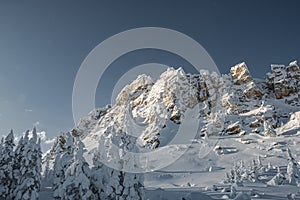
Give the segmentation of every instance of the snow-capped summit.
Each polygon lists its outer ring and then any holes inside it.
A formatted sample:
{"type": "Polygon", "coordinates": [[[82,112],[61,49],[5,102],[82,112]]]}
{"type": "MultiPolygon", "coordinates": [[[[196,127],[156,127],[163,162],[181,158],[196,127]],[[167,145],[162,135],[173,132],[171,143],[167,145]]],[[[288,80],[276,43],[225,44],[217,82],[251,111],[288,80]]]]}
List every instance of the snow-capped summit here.
{"type": "MultiPolygon", "coordinates": [[[[220,75],[203,70],[198,74],[186,74],[182,68],[169,68],[161,74],[158,80],[154,82],[149,76],[143,74],[138,76],[131,84],[125,86],[118,95],[114,105],[109,105],[104,108],[94,110],[81,120],[75,128],[67,134],[60,135],[52,148],[44,158],[44,167],[48,173],[50,168],[62,158],[70,157],[76,145],[68,144],[73,141],[70,137],[76,137],[81,139],[87,150],[84,156],[88,164],[93,167],[92,177],[98,180],[94,183],[103,188],[105,184],[113,187],[101,190],[97,195],[108,197],[116,195],[125,199],[130,199],[130,195],[142,198],[143,174],[125,173],[123,170],[133,163],[138,165],[139,161],[128,159],[128,153],[150,152],[165,146],[174,138],[187,115],[187,110],[199,107],[199,112],[195,117],[199,125],[195,140],[205,146],[205,137],[233,135],[240,137],[243,145],[247,145],[251,142],[243,139],[246,135],[255,134],[262,137],[276,137],[291,131],[296,132],[300,127],[297,109],[299,104],[300,72],[296,60],[287,66],[281,65],[271,65],[271,73],[266,74],[266,81],[252,78],[246,63],[242,62],[232,67],[229,74],[220,75]],[[109,179],[107,174],[111,174],[115,178],[109,179]],[[98,170],[105,174],[99,177],[98,170]],[[116,184],[122,188],[114,188],[116,184]],[[107,166],[103,165],[102,161],[106,162],[107,166]],[[112,169],[109,164],[114,165],[112,169]]],[[[221,148],[215,150],[218,155],[226,154],[225,150],[221,148]]]]}
{"type": "MultiPolygon", "coordinates": [[[[291,104],[291,100],[295,105],[299,101],[298,97],[299,93],[299,68],[295,60],[289,66],[279,65],[271,65],[272,73],[268,73],[266,83],[253,79],[245,62],[240,63],[232,67],[229,74],[220,76],[216,73],[210,73],[204,70],[197,74],[186,74],[182,68],[175,69],[169,68],[165,72],[161,74],[159,79],[155,82],[148,76],[143,74],[138,76],[131,84],[125,86],[118,96],[115,104],[102,109],[96,109],[80,121],[77,127],[72,130],[72,135],[81,137],[90,151],[98,148],[98,140],[104,136],[125,134],[133,137],[138,148],[157,148],[163,144],[167,144],[168,140],[173,137],[171,132],[179,126],[182,118],[187,109],[197,106],[202,107],[198,116],[207,118],[207,123],[212,120],[216,120],[214,116],[221,108],[226,110],[227,114],[221,118],[232,118],[232,116],[240,115],[241,120],[238,124],[242,123],[247,125],[244,125],[239,132],[243,132],[248,131],[260,133],[263,131],[264,120],[272,119],[270,123],[275,130],[278,126],[280,114],[275,114],[275,105],[273,105],[273,93],[276,98],[285,97],[285,103],[291,104]],[[244,120],[242,116],[248,116],[244,120]]],[[[216,127],[225,127],[218,134],[226,134],[226,119],[223,124],[216,127]]],[[[234,121],[227,126],[231,126],[237,121],[234,121]]],[[[215,124],[222,124],[222,121],[215,124]]]]}

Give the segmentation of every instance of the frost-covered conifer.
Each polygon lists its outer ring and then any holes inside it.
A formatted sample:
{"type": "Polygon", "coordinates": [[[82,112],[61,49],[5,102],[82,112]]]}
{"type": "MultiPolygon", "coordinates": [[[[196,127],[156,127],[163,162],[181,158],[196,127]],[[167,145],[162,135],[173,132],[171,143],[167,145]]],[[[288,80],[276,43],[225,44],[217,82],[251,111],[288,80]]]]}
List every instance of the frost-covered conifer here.
{"type": "Polygon", "coordinates": [[[29,139],[29,131],[26,131],[25,135],[20,138],[16,147],[14,154],[15,154],[15,158],[13,166],[13,184],[11,192],[12,197],[13,197],[15,192],[18,192],[15,190],[17,186],[21,184],[21,170],[22,162],[24,159],[24,153],[27,143],[28,145],[29,139]]]}
{"type": "Polygon", "coordinates": [[[236,197],[237,193],[236,188],[232,185],[231,184],[230,191],[230,198],[233,199],[236,197]]]}
{"type": "Polygon", "coordinates": [[[59,137],[60,143],[59,141],[60,147],[63,151],[58,154],[55,159],[54,168],[53,181],[54,199],[61,199],[63,195],[63,184],[65,180],[65,175],[66,171],[73,161],[74,143],[74,138],[69,132],[60,136],[59,137]]]}
{"type": "Polygon", "coordinates": [[[17,183],[13,193],[15,200],[33,200],[38,199],[39,191],[41,183],[41,156],[42,154],[40,145],[40,141],[37,136],[36,130],[34,127],[31,138],[28,140],[29,131],[27,131],[25,137],[22,142],[18,142],[21,146],[17,148],[16,153],[20,154],[19,157],[20,158],[19,162],[20,169],[14,169],[15,174],[14,178],[17,183]]]}
{"type": "Polygon", "coordinates": [[[286,183],[286,179],[285,177],[281,172],[279,167],[277,167],[277,172],[275,176],[269,181],[267,183],[268,185],[272,185],[274,186],[278,185],[282,185],[286,183]]]}
{"type": "Polygon", "coordinates": [[[85,160],[83,156],[84,150],[84,144],[78,139],[76,143],[75,149],[74,152],[73,162],[67,169],[65,173],[65,179],[63,185],[63,190],[62,199],[69,200],[91,200],[95,199],[94,195],[91,189],[91,184],[90,180],[91,172],[88,164],[85,160]]]}
{"type": "Polygon", "coordinates": [[[257,182],[258,180],[258,171],[259,169],[257,164],[255,160],[252,160],[252,162],[249,172],[249,180],[253,182],[257,182]]]}
{"type": "Polygon", "coordinates": [[[100,158],[101,156],[97,150],[94,155],[93,162],[94,166],[92,169],[92,185],[93,191],[97,196],[98,199],[121,199],[125,200],[136,199],[142,199],[143,195],[143,175],[130,173],[114,169],[108,167],[102,163],[100,158]]]}
{"type": "Polygon", "coordinates": [[[287,170],[287,180],[289,184],[296,185],[299,183],[299,172],[296,161],[295,160],[291,154],[291,152],[289,148],[287,150],[288,161],[287,170]]]}
{"type": "Polygon", "coordinates": [[[273,137],[276,136],[276,133],[273,127],[274,126],[271,126],[270,122],[266,120],[264,120],[264,135],[267,136],[273,137]]]}
{"type": "Polygon", "coordinates": [[[3,146],[4,142],[4,138],[2,136],[0,144],[0,161],[2,158],[3,146]]]}
{"type": "Polygon", "coordinates": [[[14,146],[14,135],[12,129],[11,131],[7,136],[5,139],[2,150],[0,164],[0,199],[9,199],[10,197],[12,187],[13,175],[14,152],[13,150],[14,146]]]}

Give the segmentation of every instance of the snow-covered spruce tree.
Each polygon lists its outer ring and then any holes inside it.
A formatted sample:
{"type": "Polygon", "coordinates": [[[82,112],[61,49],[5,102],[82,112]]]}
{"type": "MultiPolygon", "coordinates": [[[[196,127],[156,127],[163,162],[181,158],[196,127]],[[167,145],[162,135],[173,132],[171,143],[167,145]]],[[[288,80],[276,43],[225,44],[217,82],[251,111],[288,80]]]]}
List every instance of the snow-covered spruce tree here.
{"type": "Polygon", "coordinates": [[[249,177],[248,175],[250,181],[255,182],[259,181],[258,180],[258,178],[259,168],[257,162],[254,160],[252,160],[252,162],[248,173],[249,177]]]}
{"type": "Polygon", "coordinates": [[[105,177],[104,171],[106,166],[100,161],[100,154],[97,150],[97,152],[94,152],[93,161],[93,167],[91,171],[91,188],[94,194],[96,199],[105,199],[105,194],[104,183],[105,185],[104,179],[105,181],[104,175],[105,177]]]}
{"type": "Polygon", "coordinates": [[[0,162],[2,158],[3,146],[4,142],[4,138],[2,136],[0,144],[0,162]]]}
{"type": "Polygon", "coordinates": [[[46,153],[43,159],[43,164],[44,170],[43,168],[43,173],[42,177],[47,180],[47,182],[53,183],[54,175],[55,175],[54,170],[55,159],[56,160],[58,160],[65,152],[70,147],[72,150],[73,148],[73,138],[68,135],[70,133],[61,133],[57,138],[56,136],[54,143],[49,151],[47,152],[46,153]],[[65,144],[70,144],[70,146],[69,146],[65,144]],[[65,139],[68,138],[70,139],[65,139]],[[66,141],[68,140],[69,142],[66,141]]]}
{"type": "MultiPolygon", "coordinates": [[[[40,145],[40,141],[37,136],[35,127],[32,132],[32,137],[28,140],[29,131],[27,131],[24,139],[22,143],[22,147],[16,150],[21,150],[24,148],[22,152],[18,152],[22,155],[19,160],[20,164],[19,173],[19,177],[16,176],[14,177],[18,184],[17,184],[15,189],[13,193],[14,197],[13,199],[18,200],[33,200],[38,199],[38,197],[41,181],[41,156],[42,154],[40,145]]],[[[14,168],[14,172],[18,171],[14,168]]]]}
{"type": "Polygon", "coordinates": [[[63,151],[56,155],[55,159],[53,175],[53,191],[54,199],[62,199],[63,195],[63,184],[65,180],[65,173],[68,167],[72,164],[73,160],[74,144],[74,138],[69,132],[60,136],[59,137],[59,148],[63,150],[63,151]]]}
{"type": "Polygon", "coordinates": [[[267,136],[272,137],[276,136],[276,133],[273,127],[268,120],[264,119],[264,135],[267,136]]]}
{"type": "Polygon", "coordinates": [[[15,188],[21,184],[21,168],[22,162],[24,159],[24,151],[29,141],[29,131],[26,131],[25,135],[20,138],[16,147],[14,154],[15,154],[15,158],[13,166],[13,180],[11,193],[11,197],[14,197],[15,188]]]}
{"type": "MultiPolygon", "coordinates": [[[[107,166],[101,162],[103,159],[107,159],[111,158],[114,162],[120,164],[119,168],[122,169],[122,166],[125,161],[122,157],[122,152],[121,150],[118,152],[113,152],[112,155],[104,155],[100,153],[105,151],[95,151],[93,161],[94,166],[92,169],[92,187],[95,194],[97,193],[97,199],[101,199],[105,200],[109,199],[126,200],[137,199],[135,200],[140,200],[144,197],[143,190],[143,174],[136,174],[125,172],[121,170],[114,169],[107,166]]],[[[127,148],[126,143],[129,147],[132,143],[130,136],[123,136],[120,138],[114,138],[118,141],[123,141],[119,143],[123,145],[123,148],[127,148]]],[[[106,144],[101,144],[99,141],[99,146],[98,150],[103,147],[111,146],[112,139],[117,136],[108,137],[106,142],[103,142],[106,144]]],[[[133,148],[132,146],[128,148],[133,148]]]]}
{"type": "Polygon", "coordinates": [[[13,152],[14,146],[14,135],[12,129],[11,131],[7,136],[5,139],[1,155],[0,166],[0,199],[10,199],[11,190],[12,190],[13,171],[14,155],[14,150],[13,152]]]}
{"type": "Polygon", "coordinates": [[[91,172],[88,164],[85,160],[83,156],[84,150],[84,145],[80,139],[77,139],[75,147],[74,154],[73,162],[67,169],[65,173],[65,180],[63,184],[63,188],[62,199],[67,200],[94,200],[95,198],[93,193],[91,190],[91,184],[90,180],[91,172]]]}
{"type": "Polygon", "coordinates": [[[226,178],[225,182],[232,183],[234,183],[239,186],[240,185],[245,181],[257,182],[260,179],[257,177],[263,173],[265,169],[261,162],[260,157],[258,157],[257,162],[254,160],[251,161],[250,166],[245,166],[244,162],[242,160],[239,162],[238,163],[234,162],[233,167],[228,174],[227,172],[226,174],[226,178]]]}
{"type": "Polygon", "coordinates": [[[265,172],[268,172],[274,168],[271,163],[272,162],[268,162],[268,164],[266,168],[265,167],[265,172]]]}
{"type": "Polygon", "coordinates": [[[237,193],[236,188],[232,185],[231,184],[230,191],[230,196],[229,194],[230,198],[230,199],[234,199],[236,197],[237,193]]]}
{"type": "Polygon", "coordinates": [[[260,155],[258,155],[257,160],[257,165],[258,173],[261,175],[265,170],[265,168],[263,164],[262,163],[260,155]]]}
{"type": "Polygon", "coordinates": [[[230,172],[231,173],[226,173],[227,179],[226,181],[230,183],[234,183],[238,185],[239,185],[245,180],[248,178],[247,171],[243,161],[241,159],[241,161],[237,163],[235,161],[233,167],[230,172]]]}
{"type": "MultiPolygon", "coordinates": [[[[4,138],[2,136],[0,143],[0,162],[2,161],[2,157],[3,153],[2,155],[3,151],[4,138]]],[[[1,162],[0,164],[1,166],[1,162]]],[[[0,171],[0,173],[1,173],[1,172],[0,171]]]]}
{"type": "Polygon", "coordinates": [[[51,181],[52,183],[53,179],[53,172],[50,168],[51,153],[50,155],[50,153],[46,153],[45,157],[43,159],[42,157],[44,167],[42,176],[42,179],[47,180],[47,182],[51,181]],[[44,164],[45,163],[47,164],[44,164]]]}
{"type": "Polygon", "coordinates": [[[298,185],[299,183],[299,171],[297,165],[297,163],[291,154],[291,152],[289,148],[287,150],[288,161],[287,170],[287,179],[288,183],[294,185],[298,185]]]}
{"type": "Polygon", "coordinates": [[[119,200],[124,199],[128,200],[133,199],[142,199],[143,194],[141,177],[139,175],[121,171],[107,167],[107,166],[100,162],[94,157],[94,166],[92,170],[93,174],[92,179],[92,184],[93,192],[97,194],[98,199],[115,199],[119,200]]]}
{"type": "Polygon", "coordinates": [[[277,167],[277,172],[275,176],[269,181],[267,183],[268,185],[272,185],[274,186],[278,185],[282,185],[286,183],[286,179],[284,175],[285,174],[282,174],[279,167],[277,167]]]}

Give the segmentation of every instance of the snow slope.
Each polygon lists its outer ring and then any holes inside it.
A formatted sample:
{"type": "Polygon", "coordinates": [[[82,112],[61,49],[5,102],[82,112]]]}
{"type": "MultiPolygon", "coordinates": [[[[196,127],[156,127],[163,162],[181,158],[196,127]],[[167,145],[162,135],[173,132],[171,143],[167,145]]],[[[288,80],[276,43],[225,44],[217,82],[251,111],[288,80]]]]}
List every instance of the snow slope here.
{"type": "MultiPolygon", "coordinates": [[[[222,198],[241,199],[274,199],[299,198],[297,185],[287,184],[270,186],[268,182],[277,174],[277,168],[281,169],[285,177],[289,177],[287,168],[289,161],[286,153],[289,148],[295,161],[299,161],[300,151],[299,129],[300,131],[299,84],[300,71],[296,61],[287,66],[272,66],[272,72],[268,73],[266,81],[253,79],[245,63],[241,63],[231,68],[230,73],[225,75],[209,74],[206,70],[197,75],[186,74],[181,68],[177,69],[168,68],[155,83],[148,75],[141,75],[129,85],[125,86],[118,96],[115,104],[102,109],[95,109],[71,131],[73,135],[81,138],[87,150],[85,158],[92,167],[94,153],[100,150],[102,160],[107,166],[112,166],[117,170],[131,170],[148,172],[138,175],[143,177],[145,190],[145,199],[218,199],[222,198]],[[256,165],[250,164],[259,158],[263,171],[257,172],[255,180],[244,180],[239,183],[228,183],[226,175],[234,167],[234,163],[242,161],[252,170],[256,171],[256,165]],[[153,155],[145,161],[130,157],[131,153],[153,155]],[[176,140],[177,135],[184,125],[191,127],[190,131],[186,131],[181,138],[176,140]],[[197,123],[196,129],[192,131],[192,120],[197,123]],[[163,165],[162,160],[172,161],[170,165],[163,165]],[[169,145],[175,137],[176,145],[169,145]],[[190,115],[190,111],[196,109],[196,113],[190,115]],[[160,152],[158,158],[153,152],[160,152]],[[285,89],[279,91],[280,87],[285,89]]],[[[50,160],[48,167],[52,166],[60,144],[59,139],[45,157],[50,160]]],[[[45,186],[40,196],[46,197],[49,193],[49,184],[45,186]]]]}

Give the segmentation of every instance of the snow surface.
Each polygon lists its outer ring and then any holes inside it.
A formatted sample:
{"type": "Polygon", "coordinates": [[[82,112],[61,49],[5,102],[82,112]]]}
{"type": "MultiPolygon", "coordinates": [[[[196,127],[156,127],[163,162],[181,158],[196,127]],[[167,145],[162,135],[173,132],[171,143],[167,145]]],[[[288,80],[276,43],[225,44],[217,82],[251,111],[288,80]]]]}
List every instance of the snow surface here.
{"type": "MultiPolygon", "coordinates": [[[[298,162],[300,158],[300,109],[297,103],[291,103],[280,99],[276,99],[273,91],[269,89],[264,81],[252,79],[246,67],[241,70],[243,74],[232,74],[220,76],[203,71],[200,75],[187,75],[181,68],[176,70],[169,67],[154,84],[149,76],[142,75],[121,91],[114,105],[101,109],[94,110],[73,129],[72,133],[79,134],[87,150],[84,156],[90,167],[94,166],[93,159],[94,153],[101,148],[105,154],[100,154],[109,164],[116,164],[120,170],[130,167],[133,161],[126,157],[129,153],[125,151],[114,153],[111,148],[112,144],[131,152],[138,153],[160,151],[162,157],[166,162],[173,157],[175,161],[167,166],[161,163],[162,168],[156,169],[154,165],[159,161],[159,157],[152,156],[150,161],[134,170],[148,169],[147,173],[139,174],[144,181],[144,199],[300,199],[298,180],[298,162]],[[197,121],[199,126],[195,131],[194,138],[189,139],[188,133],[173,145],[168,145],[176,135],[185,119],[197,121]],[[247,178],[239,180],[234,179],[234,183],[228,182],[226,174],[230,173],[234,166],[242,161],[248,170],[245,174],[247,178]],[[189,110],[198,107],[198,114],[188,114],[189,110]],[[117,165],[119,160],[128,161],[128,165],[117,165]],[[120,138],[127,138],[123,144],[120,138]],[[241,76],[243,80],[237,81],[241,76]],[[251,97],[248,96],[250,90],[251,97]],[[249,173],[253,175],[251,179],[249,173]]],[[[41,199],[52,199],[51,185],[49,180],[44,180],[40,194],[41,199]]],[[[239,67],[245,66],[245,62],[234,66],[234,73],[239,73],[239,67]]],[[[285,66],[272,65],[272,70],[284,70],[285,66]]],[[[48,156],[56,156],[54,149],[48,156]]],[[[51,161],[48,167],[54,167],[51,161]]]]}

